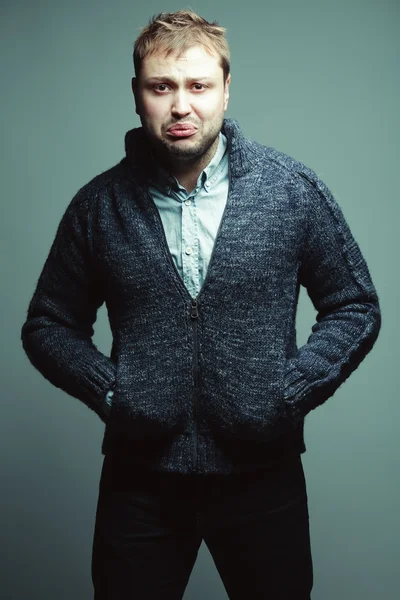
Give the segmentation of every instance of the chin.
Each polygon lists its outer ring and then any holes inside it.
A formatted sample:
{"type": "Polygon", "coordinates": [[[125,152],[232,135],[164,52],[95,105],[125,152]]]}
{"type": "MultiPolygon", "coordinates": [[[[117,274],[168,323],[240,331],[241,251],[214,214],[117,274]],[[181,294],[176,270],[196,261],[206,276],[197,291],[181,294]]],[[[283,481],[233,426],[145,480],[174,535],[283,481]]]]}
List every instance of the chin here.
{"type": "Polygon", "coordinates": [[[207,148],[204,149],[202,145],[200,146],[197,144],[183,143],[179,142],[177,143],[169,143],[165,146],[169,153],[180,157],[190,159],[199,157],[203,155],[207,150],[207,148]]]}
{"type": "Polygon", "coordinates": [[[208,152],[214,143],[218,136],[208,139],[192,140],[189,138],[181,140],[177,140],[177,143],[168,141],[166,147],[172,155],[181,157],[182,159],[187,158],[188,160],[193,159],[200,158],[208,152]]]}

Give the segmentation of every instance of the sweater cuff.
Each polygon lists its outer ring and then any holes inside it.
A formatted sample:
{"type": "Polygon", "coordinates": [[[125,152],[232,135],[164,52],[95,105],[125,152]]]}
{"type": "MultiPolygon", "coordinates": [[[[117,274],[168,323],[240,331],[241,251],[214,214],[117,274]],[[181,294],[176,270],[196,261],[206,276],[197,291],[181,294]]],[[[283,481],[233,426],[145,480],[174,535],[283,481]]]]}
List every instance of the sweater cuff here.
{"type": "Polygon", "coordinates": [[[301,410],[302,399],[307,395],[310,383],[309,382],[304,375],[296,366],[293,357],[292,359],[288,359],[284,379],[284,399],[286,403],[290,405],[292,411],[295,417],[303,415],[304,411],[301,410]]]}

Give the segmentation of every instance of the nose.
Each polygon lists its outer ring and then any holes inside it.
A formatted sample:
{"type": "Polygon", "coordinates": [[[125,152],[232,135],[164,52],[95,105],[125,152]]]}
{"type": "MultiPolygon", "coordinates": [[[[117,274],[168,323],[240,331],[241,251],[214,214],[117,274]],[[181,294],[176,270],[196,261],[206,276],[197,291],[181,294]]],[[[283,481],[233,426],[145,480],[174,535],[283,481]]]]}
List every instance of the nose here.
{"type": "Polygon", "coordinates": [[[180,118],[187,115],[191,112],[191,108],[189,100],[186,92],[182,90],[178,90],[174,95],[173,102],[171,109],[172,115],[176,118],[180,118]]]}

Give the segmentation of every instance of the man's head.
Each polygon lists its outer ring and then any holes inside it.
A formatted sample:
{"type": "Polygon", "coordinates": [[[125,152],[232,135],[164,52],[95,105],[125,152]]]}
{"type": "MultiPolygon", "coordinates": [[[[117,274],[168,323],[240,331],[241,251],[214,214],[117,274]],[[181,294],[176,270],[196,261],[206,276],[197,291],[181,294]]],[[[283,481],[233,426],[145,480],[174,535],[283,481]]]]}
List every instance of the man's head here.
{"type": "Polygon", "coordinates": [[[137,113],[140,117],[143,127],[156,150],[166,159],[193,162],[203,158],[215,150],[229,96],[230,72],[230,57],[224,29],[215,23],[209,23],[192,11],[185,10],[174,13],[164,13],[152,18],[148,26],[143,29],[134,46],[134,62],[136,77],[132,79],[132,87],[135,99],[137,113]]]}

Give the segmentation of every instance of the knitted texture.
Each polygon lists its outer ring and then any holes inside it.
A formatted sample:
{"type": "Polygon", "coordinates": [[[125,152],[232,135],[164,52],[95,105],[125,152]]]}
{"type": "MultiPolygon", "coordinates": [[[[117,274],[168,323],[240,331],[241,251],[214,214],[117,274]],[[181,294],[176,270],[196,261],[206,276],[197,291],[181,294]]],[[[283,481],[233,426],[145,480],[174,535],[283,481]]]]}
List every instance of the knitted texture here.
{"type": "Polygon", "coordinates": [[[174,265],[157,208],[148,192],[148,179],[154,166],[143,129],[130,130],[125,137],[126,156],[116,165],[81,188],[65,210],[36,287],[22,331],[23,346],[32,364],[51,382],[95,411],[106,425],[101,452],[119,454],[150,469],[188,473],[227,473],[253,469],[305,450],[303,431],[305,415],[332,396],[372,349],[382,324],[379,300],[366,263],[335,198],[311,169],[280,152],[244,138],[236,121],[225,119],[223,129],[229,143],[230,187],[226,208],[219,228],[206,278],[194,304],[174,265]],[[317,318],[306,344],[297,348],[295,322],[300,285],[304,286],[316,310],[317,318]],[[97,310],[105,301],[113,337],[110,358],[97,350],[92,339],[97,310]],[[111,412],[106,414],[104,398],[110,387],[114,389],[111,412]]]}

